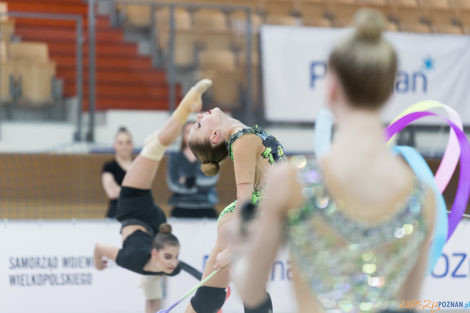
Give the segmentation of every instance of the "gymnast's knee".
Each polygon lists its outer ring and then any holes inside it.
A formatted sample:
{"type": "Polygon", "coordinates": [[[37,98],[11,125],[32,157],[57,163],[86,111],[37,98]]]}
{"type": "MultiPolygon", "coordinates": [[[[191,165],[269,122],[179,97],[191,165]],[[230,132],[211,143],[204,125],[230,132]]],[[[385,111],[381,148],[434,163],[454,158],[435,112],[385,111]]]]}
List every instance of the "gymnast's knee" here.
{"type": "Polygon", "coordinates": [[[198,313],[216,313],[223,305],[225,301],[226,293],[225,288],[210,287],[206,286],[200,286],[191,300],[191,304],[194,310],[198,313]]]}
{"type": "Polygon", "coordinates": [[[255,307],[250,308],[245,305],[244,308],[244,312],[247,313],[271,313],[273,312],[272,303],[269,293],[267,293],[267,297],[266,298],[262,303],[255,307]]]}

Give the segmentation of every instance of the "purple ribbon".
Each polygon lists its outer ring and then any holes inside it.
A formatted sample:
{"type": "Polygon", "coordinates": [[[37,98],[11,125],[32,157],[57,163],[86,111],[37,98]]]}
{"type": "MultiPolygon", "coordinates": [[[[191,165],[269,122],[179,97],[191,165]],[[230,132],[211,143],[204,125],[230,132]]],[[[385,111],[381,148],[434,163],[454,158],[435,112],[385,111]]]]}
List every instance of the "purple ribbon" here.
{"type": "Polygon", "coordinates": [[[457,137],[460,147],[460,168],[458,186],[454,201],[448,219],[448,230],[447,241],[449,240],[455,230],[463,215],[467,206],[470,192],[470,145],[468,142],[465,134],[458,126],[448,119],[432,112],[428,111],[422,111],[420,112],[415,112],[407,114],[387,127],[386,132],[387,140],[411,123],[416,120],[426,116],[432,116],[439,117],[445,120],[454,131],[457,137]]]}

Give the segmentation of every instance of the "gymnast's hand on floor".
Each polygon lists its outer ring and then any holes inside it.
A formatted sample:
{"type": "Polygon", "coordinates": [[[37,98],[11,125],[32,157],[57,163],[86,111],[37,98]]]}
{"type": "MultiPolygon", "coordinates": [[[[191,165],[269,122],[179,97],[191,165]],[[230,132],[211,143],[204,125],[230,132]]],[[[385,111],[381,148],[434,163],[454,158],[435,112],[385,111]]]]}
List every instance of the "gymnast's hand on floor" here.
{"type": "Polygon", "coordinates": [[[106,267],[107,269],[108,261],[105,257],[101,258],[101,260],[95,260],[94,264],[96,269],[102,271],[100,270],[104,270],[106,267]]]}

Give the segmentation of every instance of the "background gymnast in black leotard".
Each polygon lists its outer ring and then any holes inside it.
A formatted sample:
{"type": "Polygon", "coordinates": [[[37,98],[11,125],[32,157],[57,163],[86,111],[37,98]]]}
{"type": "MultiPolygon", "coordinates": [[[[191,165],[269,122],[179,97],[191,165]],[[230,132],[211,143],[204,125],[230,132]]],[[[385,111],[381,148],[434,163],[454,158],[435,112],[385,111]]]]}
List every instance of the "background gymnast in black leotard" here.
{"type": "Polygon", "coordinates": [[[181,132],[182,127],[191,113],[200,110],[202,103],[201,96],[211,84],[211,80],[201,80],[186,95],[169,119],[161,129],[149,136],[139,156],[133,161],[124,178],[119,198],[116,217],[122,224],[121,232],[123,243],[122,248],[101,244],[96,244],[94,252],[94,264],[97,270],[102,270],[106,268],[108,259],[115,261],[118,265],[132,271],[143,275],[142,285],[146,299],[146,312],[156,312],[160,307],[161,292],[159,279],[163,275],[176,275],[179,271],[178,257],[180,248],[178,240],[171,232],[171,227],[167,224],[165,215],[161,209],[155,204],[150,190],[161,160],[167,147],[172,144],[181,132]]]}

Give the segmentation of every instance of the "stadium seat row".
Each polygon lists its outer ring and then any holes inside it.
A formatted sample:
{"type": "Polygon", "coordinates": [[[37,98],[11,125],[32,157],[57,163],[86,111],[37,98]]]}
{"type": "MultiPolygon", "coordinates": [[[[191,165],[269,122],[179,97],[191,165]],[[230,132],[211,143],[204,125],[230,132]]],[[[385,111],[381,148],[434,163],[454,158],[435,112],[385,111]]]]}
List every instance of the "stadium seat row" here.
{"type": "MultiPolygon", "coordinates": [[[[181,68],[198,68],[198,76],[216,78],[220,82],[225,82],[219,91],[214,89],[213,94],[214,100],[217,104],[230,110],[238,102],[246,80],[245,57],[246,53],[246,13],[241,10],[203,9],[193,10],[185,8],[176,8],[174,17],[175,27],[175,64],[181,68]]],[[[252,40],[252,51],[253,59],[252,80],[255,85],[259,83],[258,66],[258,29],[263,24],[276,24],[295,26],[301,25],[327,27],[343,27],[348,25],[358,7],[357,1],[349,1],[345,0],[328,2],[316,1],[299,1],[303,9],[301,15],[289,14],[291,15],[262,14],[256,13],[252,15],[251,24],[254,30],[252,40]]],[[[430,7],[426,11],[416,3],[415,7],[402,1],[397,1],[392,9],[385,1],[383,7],[378,6],[379,1],[369,1],[369,5],[373,3],[388,16],[387,30],[392,31],[429,32],[443,32],[457,34],[462,34],[464,25],[470,31],[470,10],[461,12],[458,18],[466,23],[458,23],[454,12],[447,7],[440,10],[438,6],[430,7]]],[[[154,16],[158,46],[162,54],[168,54],[170,33],[170,13],[168,7],[156,9],[154,16]]],[[[141,23],[146,20],[139,17],[142,12],[148,12],[149,8],[141,6],[129,6],[120,8],[126,13],[128,25],[143,27],[149,26],[141,23]]],[[[265,5],[271,3],[287,3],[292,4],[297,1],[266,0],[265,5]]],[[[258,102],[257,87],[251,96],[254,103],[258,102]]]]}
{"type": "MultiPolygon", "coordinates": [[[[350,23],[353,13],[360,7],[368,6],[376,8],[384,13],[391,22],[388,26],[388,30],[397,31],[440,32],[457,34],[470,32],[470,0],[347,0],[260,0],[238,1],[214,0],[216,1],[181,1],[182,2],[209,3],[231,5],[244,5],[252,8],[254,15],[254,24],[258,23],[334,27],[343,27],[350,23]],[[426,24],[427,26],[415,26],[420,24],[426,24]]],[[[151,10],[148,6],[128,5],[120,7],[126,12],[127,19],[130,25],[141,27],[149,27],[151,22],[151,10]]],[[[192,9],[189,20],[197,26],[202,19],[198,17],[208,14],[200,14],[192,9]]],[[[237,11],[238,16],[243,12],[237,11]]],[[[179,1],[172,1],[172,3],[178,3],[179,1]]],[[[233,14],[227,13],[228,17],[233,14]]]]}
{"type": "MultiPolygon", "coordinates": [[[[2,15],[0,22],[0,103],[3,104],[16,100],[20,104],[37,107],[53,103],[53,82],[56,72],[56,64],[50,60],[48,50],[47,44],[39,42],[31,42],[25,41],[13,42],[9,41],[14,33],[14,20],[2,15]]],[[[6,2],[0,2],[0,12],[5,13],[9,11],[6,2]]]]}

